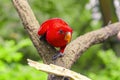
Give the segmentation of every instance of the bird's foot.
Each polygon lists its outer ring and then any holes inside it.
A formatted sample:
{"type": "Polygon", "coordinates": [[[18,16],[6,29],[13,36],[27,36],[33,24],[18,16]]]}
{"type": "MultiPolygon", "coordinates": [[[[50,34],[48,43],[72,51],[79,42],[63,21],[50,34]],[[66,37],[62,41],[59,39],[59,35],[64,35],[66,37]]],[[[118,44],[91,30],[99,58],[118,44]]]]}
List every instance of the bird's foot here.
{"type": "Polygon", "coordinates": [[[60,52],[61,53],[56,53],[52,58],[52,60],[56,60],[58,58],[63,56],[64,54],[60,52]]]}

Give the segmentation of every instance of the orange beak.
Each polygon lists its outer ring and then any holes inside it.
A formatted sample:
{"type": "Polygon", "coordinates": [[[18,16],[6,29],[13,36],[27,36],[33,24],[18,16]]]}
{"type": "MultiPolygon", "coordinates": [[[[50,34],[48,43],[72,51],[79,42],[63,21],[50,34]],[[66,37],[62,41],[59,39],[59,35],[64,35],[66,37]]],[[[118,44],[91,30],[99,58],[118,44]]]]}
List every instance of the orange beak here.
{"type": "Polygon", "coordinates": [[[67,41],[68,44],[71,40],[71,36],[72,38],[71,32],[67,32],[64,39],[67,41]]]}

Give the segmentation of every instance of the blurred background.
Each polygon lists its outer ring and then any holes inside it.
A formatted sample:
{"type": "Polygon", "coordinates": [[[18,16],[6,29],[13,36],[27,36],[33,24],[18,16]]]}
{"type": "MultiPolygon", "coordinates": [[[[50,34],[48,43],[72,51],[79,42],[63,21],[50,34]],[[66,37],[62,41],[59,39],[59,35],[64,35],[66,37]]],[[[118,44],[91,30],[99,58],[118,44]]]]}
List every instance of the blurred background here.
{"type": "MultiPolygon", "coordinates": [[[[0,0],[0,80],[46,80],[47,78],[47,74],[43,72],[39,71],[36,70],[28,66],[27,63],[26,59],[29,58],[37,61],[42,62],[42,61],[32,43],[30,40],[28,35],[23,27],[22,23],[11,1],[12,0],[0,0]]],[[[62,18],[64,20],[72,27],[74,31],[73,36],[73,40],[79,36],[91,31],[102,28],[102,26],[108,25],[111,23],[118,22],[120,19],[120,0],[28,0],[29,3],[34,12],[36,17],[40,24],[47,19],[51,18],[56,17],[62,18]]],[[[72,68],[72,70],[85,75],[94,80],[120,80],[120,41],[117,40],[116,36],[115,36],[111,38],[110,38],[102,43],[100,44],[95,45],[89,48],[77,61],[72,68]]]]}

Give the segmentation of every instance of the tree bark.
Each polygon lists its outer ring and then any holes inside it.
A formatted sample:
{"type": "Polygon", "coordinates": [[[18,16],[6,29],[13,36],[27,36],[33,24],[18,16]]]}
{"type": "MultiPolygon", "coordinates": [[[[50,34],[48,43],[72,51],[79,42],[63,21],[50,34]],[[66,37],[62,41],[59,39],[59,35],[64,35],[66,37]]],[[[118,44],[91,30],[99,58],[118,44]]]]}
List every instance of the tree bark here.
{"type": "MultiPolygon", "coordinates": [[[[64,67],[70,69],[74,62],[79,58],[81,54],[91,46],[95,44],[99,43],[107,39],[112,36],[117,34],[120,29],[120,23],[117,23],[109,25],[104,28],[94,31],[93,31],[81,36],[74,40],[69,44],[68,45],[65,49],[65,50],[64,54],[65,53],[64,57],[58,58],[58,59],[53,61],[51,58],[52,58],[52,57],[56,52],[56,50],[51,46],[47,43],[43,41],[40,41],[39,39],[39,35],[38,37],[37,32],[39,25],[39,24],[34,15],[28,3],[27,4],[27,0],[12,0],[12,1],[14,5],[24,26],[24,27],[28,33],[31,39],[31,40],[36,48],[42,59],[43,59],[44,63],[49,64],[51,63],[56,65],[64,67]]],[[[48,80],[62,80],[62,77],[51,77],[54,75],[50,76],[49,76],[48,80]]]]}

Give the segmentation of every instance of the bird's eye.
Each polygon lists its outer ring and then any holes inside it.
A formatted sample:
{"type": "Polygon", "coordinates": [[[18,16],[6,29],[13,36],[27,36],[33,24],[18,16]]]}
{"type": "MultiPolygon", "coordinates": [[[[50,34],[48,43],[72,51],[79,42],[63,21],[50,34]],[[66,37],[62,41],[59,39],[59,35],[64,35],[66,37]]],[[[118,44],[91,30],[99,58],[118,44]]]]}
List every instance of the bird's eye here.
{"type": "Polygon", "coordinates": [[[60,29],[59,32],[60,34],[64,34],[64,31],[60,29]]]}

